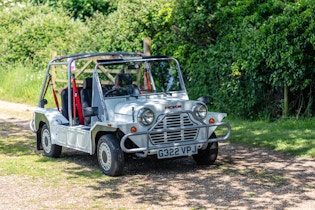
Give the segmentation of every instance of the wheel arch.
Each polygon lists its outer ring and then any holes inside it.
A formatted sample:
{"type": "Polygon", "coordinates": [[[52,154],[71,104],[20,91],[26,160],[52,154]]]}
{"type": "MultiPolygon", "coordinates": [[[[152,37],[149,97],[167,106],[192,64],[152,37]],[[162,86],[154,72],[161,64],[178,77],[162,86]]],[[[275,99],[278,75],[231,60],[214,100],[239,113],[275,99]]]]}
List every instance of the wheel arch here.
{"type": "Polygon", "coordinates": [[[37,113],[35,119],[36,119],[35,121],[36,131],[37,129],[36,136],[37,146],[37,150],[42,150],[43,148],[42,149],[41,138],[41,132],[42,128],[46,123],[48,127],[50,127],[48,119],[46,118],[44,114],[41,114],[37,113]]]}
{"type": "Polygon", "coordinates": [[[114,134],[116,135],[118,129],[116,128],[106,126],[102,125],[98,125],[96,126],[95,126],[91,133],[91,137],[92,145],[91,155],[95,154],[97,149],[97,145],[99,140],[101,137],[102,136],[108,134],[114,134]]]}

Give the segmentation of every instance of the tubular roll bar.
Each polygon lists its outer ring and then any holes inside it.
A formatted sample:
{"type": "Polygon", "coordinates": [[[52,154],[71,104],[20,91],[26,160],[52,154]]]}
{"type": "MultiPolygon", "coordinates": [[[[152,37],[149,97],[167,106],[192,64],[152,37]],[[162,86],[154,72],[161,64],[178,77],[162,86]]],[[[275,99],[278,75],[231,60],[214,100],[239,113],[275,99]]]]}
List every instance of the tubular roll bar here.
{"type": "MultiPolygon", "coordinates": [[[[123,59],[125,55],[126,56],[134,57],[138,56],[142,56],[142,52],[103,52],[99,53],[87,53],[77,54],[62,56],[58,56],[54,58],[49,62],[47,66],[45,78],[43,82],[39,99],[38,103],[38,107],[44,108],[44,104],[43,101],[45,92],[45,88],[47,84],[48,80],[50,76],[50,72],[51,66],[56,65],[67,65],[68,69],[68,87],[71,87],[71,63],[75,60],[83,59],[102,56],[118,56],[123,59]]],[[[68,103],[68,113],[72,113],[71,106],[71,100],[69,100],[68,103]]],[[[69,115],[69,121],[71,127],[72,125],[72,115],[69,115]]],[[[68,88],[68,96],[71,96],[71,90],[72,89],[68,88]]]]}

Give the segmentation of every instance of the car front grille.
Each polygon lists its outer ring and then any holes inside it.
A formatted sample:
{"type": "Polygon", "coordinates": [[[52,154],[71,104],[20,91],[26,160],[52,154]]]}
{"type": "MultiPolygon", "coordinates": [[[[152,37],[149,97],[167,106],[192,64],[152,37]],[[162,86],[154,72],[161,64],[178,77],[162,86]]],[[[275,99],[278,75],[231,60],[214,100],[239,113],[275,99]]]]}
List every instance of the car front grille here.
{"type": "Polygon", "coordinates": [[[188,113],[181,113],[177,114],[174,114],[165,116],[165,117],[161,122],[157,124],[153,130],[154,131],[156,131],[164,129],[181,129],[179,130],[173,130],[165,132],[150,134],[149,136],[152,143],[153,144],[161,144],[174,143],[186,141],[192,141],[196,139],[197,137],[198,132],[198,128],[188,128],[186,129],[185,127],[196,125],[191,119],[188,113]]]}

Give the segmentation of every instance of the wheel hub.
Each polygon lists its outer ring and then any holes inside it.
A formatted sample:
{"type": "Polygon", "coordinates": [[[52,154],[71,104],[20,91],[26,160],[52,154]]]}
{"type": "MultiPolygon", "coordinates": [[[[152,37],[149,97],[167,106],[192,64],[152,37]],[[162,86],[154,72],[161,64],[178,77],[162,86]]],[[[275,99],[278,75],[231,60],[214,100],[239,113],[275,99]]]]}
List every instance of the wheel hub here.
{"type": "Polygon", "coordinates": [[[105,143],[102,143],[100,147],[100,154],[101,164],[105,170],[110,170],[111,168],[111,163],[112,161],[111,154],[109,146],[105,143]]]}
{"type": "Polygon", "coordinates": [[[51,151],[51,147],[50,134],[48,130],[45,130],[43,133],[43,139],[42,137],[43,144],[43,148],[47,154],[48,153],[51,151]]]}

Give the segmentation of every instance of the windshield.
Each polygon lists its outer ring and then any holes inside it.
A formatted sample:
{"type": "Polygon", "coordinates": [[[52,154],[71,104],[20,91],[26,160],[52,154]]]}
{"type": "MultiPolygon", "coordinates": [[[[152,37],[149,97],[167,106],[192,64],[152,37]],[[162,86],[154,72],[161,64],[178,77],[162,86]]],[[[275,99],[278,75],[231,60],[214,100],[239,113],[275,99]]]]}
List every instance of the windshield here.
{"type": "Polygon", "coordinates": [[[155,88],[155,92],[165,92],[178,91],[182,90],[178,73],[178,71],[174,62],[170,61],[162,61],[158,62],[154,61],[156,62],[150,62],[149,64],[151,71],[152,81],[153,79],[152,84],[154,84],[155,88]]]}
{"type": "Polygon", "coordinates": [[[161,93],[168,93],[176,91],[183,91],[185,90],[184,86],[181,82],[180,74],[179,70],[177,66],[177,62],[171,59],[155,60],[152,59],[148,60],[120,61],[115,64],[105,63],[99,69],[103,72],[99,75],[102,85],[103,95],[106,97],[110,96],[114,96],[142,94],[161,93]]]}

